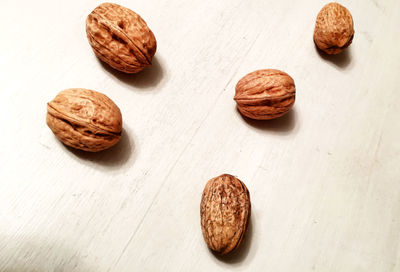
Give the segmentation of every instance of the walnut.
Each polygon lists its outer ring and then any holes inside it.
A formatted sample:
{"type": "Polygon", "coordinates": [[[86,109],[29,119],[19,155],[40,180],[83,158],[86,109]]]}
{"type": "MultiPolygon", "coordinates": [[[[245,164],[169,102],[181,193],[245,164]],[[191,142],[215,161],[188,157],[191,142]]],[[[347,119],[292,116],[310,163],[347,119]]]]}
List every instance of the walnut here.
{"type": "Polygon", "coordinates": [[[353,20],[351,15],[349,11],[343,6],[337,3],[329,3],[323,7],[317,16],[314,32],[314,41],[317,47],[328,54],[337,54],[341,52],[351,44],[354,36],[353,20]]]}
{"type": "Polygon", "coordinates": [[[238,247],[242,241],[247,229],[250,218],[251,208],[250,197],[249,192],[245,185],[240,180],[233,176],[227,174],[223,174],[208,181],[203,192],[200,209],[202,233],[205,241],[210,249],[222,255],[229,253],[238,247]]]}
{"type": "Polygon", "coordinates": [[[47,115],[46,120],[49,127],[58,139],[65,144],[74,148],[92,152],[100,151],[108,148],[114,145],[120,140],[122,129],[122,118],[121,113],[116,104],[105,95],[91,90],[75,88],[62,91],[50,102],[47,105],[47,115]]]}
{"type": "Polygon", "coordinates": [[[144,20],[137,14],[129,9],[113,3],[103,3],[94,9],[88,16],[86,22],[86,30],[88,39],[93,50],[97,57],[115,69],[127,73],[136,73],[142,70],[147,66],[151,66],[153,57],[156,51],[156,40],[153,33],[149,28],[144,20]]]}
{"type": "Polygon", "coordinates": [[[288,112],[295,102],[295,85],[293,79],[286,73],[278,70],[270,69],[265,69],[252,72],[240,79],[236,86],[236,93],[234,99],[236,101],[238,109],[244,116],[254,119],[261,120],[267,120],[276,118],[282,116],[288,112]]]}

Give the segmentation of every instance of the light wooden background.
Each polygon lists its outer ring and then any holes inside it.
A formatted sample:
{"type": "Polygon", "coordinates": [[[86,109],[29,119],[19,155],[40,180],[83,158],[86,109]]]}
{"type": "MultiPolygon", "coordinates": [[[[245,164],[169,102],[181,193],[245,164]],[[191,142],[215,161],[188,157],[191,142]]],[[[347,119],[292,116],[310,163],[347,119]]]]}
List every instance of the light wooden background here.
{"type": "Polygon", "coordinates": [[[358,271],[400,271],[400,30],[400,0],[341,0],[352,13],[356,32],[353,43],[347,52],[334,58],[317,53],[312,40],[315,17],[326,1],[220,0],[129,0],[118,2],[137,12],[145,19],[157,38],[158,48],[153,67],[138,75],[123,75],[100,63],[92,52],[85,35],[85,18],[100,1],[24,1],[2,0],[0,11],[1,38],[0,49],[0,124],[0,272],[75,271],[97,272],[118,271],[358,271]],[[98,154],[88,154],[67,148],[59,143],[45,123],[46,105],[59,91],[72,87],[88,88],[103,92],[116,102],[123,114],[124,130],[122,141],[112,149],[98,154]],[[208,251],[201,234],[199,208],[201,194],[207,180],[222,173],[237,175],[249,187],[252,204],[251,226],[243,246],[232,256],[220,259],[208,251]],[[278,68],[294,77],[297,89],[296,104],[287,116],[271,122],[256,122],[245,119],[237,112],[233,99],[235,83],[246,73],[263,68],[278,68]]]}

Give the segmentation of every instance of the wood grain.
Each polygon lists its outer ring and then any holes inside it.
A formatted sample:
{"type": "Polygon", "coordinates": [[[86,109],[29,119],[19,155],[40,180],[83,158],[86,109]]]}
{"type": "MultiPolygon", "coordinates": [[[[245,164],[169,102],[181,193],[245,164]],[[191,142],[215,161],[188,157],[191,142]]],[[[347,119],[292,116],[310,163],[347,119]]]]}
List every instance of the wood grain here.
{"type": "Polygon", "coordinates": [[[341,55],[330,57],[318,53],[312,41],[315,18],[324,3],[314,0],[305,1],[273,0],[194,1],[172,0],[124,1],[118,2],[144,17],[157,38],[157,49],[152,68],[135,75],[123,75],[102,64],[91,51],[85,32],[85,17],[98,5],[98,1],[39,1],[19,3],[6,0],[0,10],[3,40],[0,44],[1,121],[0,165],[0,271],[244,271],[400,271],[400,150],[399,93],[400,2],[396,0],[377,1],[347,0],[341,2],[352,13],[356,35],[350,47],[341,55]],[[93,89],[112,97],[124,116],[124,127],[120,144],[96,155],[73,151],[60,144],[45,124],[46,105],[60,90],[73,87],[93,89]],[[202,238],[198,209],[205,180],[221,173],[231,173],[244,181],[252,195],[252,219],[241,251],[231,258],[217,258],[209,252],[202,238]],[[248,72],[265,68],[280,69],[291,75],[296,83],[296,103],[291,111],[280,119],[264,122],[245,119],[238,113],[233,98],[237,81],[248,72]]]}

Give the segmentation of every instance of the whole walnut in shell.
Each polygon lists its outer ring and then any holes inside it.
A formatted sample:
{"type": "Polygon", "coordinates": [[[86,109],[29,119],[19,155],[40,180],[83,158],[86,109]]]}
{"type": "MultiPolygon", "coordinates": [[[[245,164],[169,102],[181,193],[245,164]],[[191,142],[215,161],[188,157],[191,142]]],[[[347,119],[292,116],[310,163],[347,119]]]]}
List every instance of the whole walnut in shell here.
{"type": "Polygon", "coordinates": [[[353,20],[351,15],[349,11],[343,6],[337,3],[329,3],[323,7],[317,16],[314,32],[314,41],[317,47],[321,50],[328,54],[337,54],[341,52],[351,44],[354,36],[353,20]]]}
{"type": "Polygon", "coordinates": [[[201,226],[204,239],[208,246],[211,250],[222,255],[230,253],[240,245],[247,230],[250,219],[251,207],[249,191],[243,182],[231,175],[227,174],[223,174],[208,181],[204,189],[201,201],[200,211],[201,219],[201,226]]]}
{"type": "Polygon", "coordinates": [[[49,127],[58,139],[66,145],[74,148],[92,152],[100,151],[108,148],[114,145],[120,140],[122,131],[122,118],[120,110],[114,102],[105,95],[101,93],[85,89],[75,88],[61,91],[52,101],[47,104],[47,115],[46,120],[49,127]]]}
{"type": "Polygon", "coordinates": [[[88,16],[86,22],[86,31],[89,42],[95,54],[104,62],[108,64],[115,69],[127,73],[136,73],[142,70],[147,66],[151,66],[153,57],[156,51],[156,40],[153,33],[149,28],[144,20],[137,14],[129,9],[113,3],[103,3],[94,9],[88,16]]]}
{"type": "Polygon", "coordinates": [[[267,120],[277,118],[287,113],[293,105],[295,101],[295,85],[293,80],[287,73],[273,69],[264,69],[255,71],[244,76],[236,85],[236,93],[234,99],[241,114],[249,118],[259,120],[267,120]]]}

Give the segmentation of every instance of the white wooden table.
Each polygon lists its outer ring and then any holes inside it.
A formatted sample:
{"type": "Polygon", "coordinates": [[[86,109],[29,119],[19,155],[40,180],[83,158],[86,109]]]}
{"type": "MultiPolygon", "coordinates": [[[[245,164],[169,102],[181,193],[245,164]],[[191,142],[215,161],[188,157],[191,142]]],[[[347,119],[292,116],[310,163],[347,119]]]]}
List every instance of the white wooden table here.
{"type": "Polygon", "coordinates": [[[0,50],[0,124],[0,272],[73,271],[99,272],[114,271],[320,271],[400,271],[400,30],[400,0],[344,0],[340,2],[352,12],[356,32],[353,43],[344,54],[329,58],[316,52],[312,39],[315,17],[326,1],[218,0],[132,0],[118,2],[137,12],[145,19],[157,38],[158,48],[153,67],[137,75],[121,75],[99,62],[86,41],[85,18],[100,2],[96,1],[24,1],[2,0],[0,12],[1,37],[0,50]],[[68,149],[57,140],[45,123],[46,105],[59,91],[73,87],[89,88],[105,93],[120,107],[124,120],[123,140],[112,149],[98,154],[88,154],[68,149]],[[252,212],[251,225],[244,244],[229,258],[217,258],[207,249],[201,234],[199,208],[201,194],[207,180],[222,173],[234,174],[245,182],[251,192],[252,212]],[[263,68],[278,68],[294,77],[297,89],[296,104],[288,116],[269,122],[246,121],[237,111],[233,99],[235,83],[246,73],[263,68]]]}

